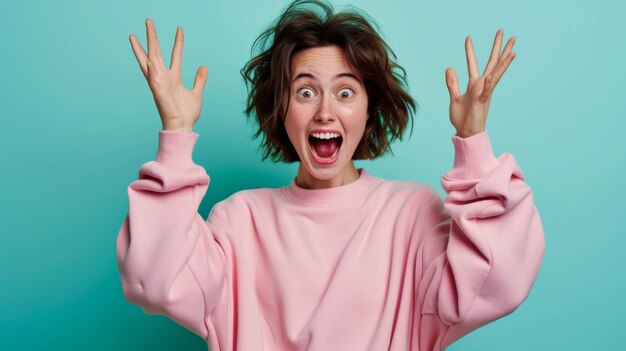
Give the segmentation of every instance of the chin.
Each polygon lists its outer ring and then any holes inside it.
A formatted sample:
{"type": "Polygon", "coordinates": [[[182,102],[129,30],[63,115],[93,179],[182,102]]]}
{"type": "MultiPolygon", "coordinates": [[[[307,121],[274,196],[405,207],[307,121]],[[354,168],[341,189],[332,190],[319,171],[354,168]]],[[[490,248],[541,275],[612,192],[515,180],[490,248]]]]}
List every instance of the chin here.
{"type": "Polygon", "coordinates": [[[302,165],[306,168],[307,173],[308,173],[314,178],[318,180],[330,181],[337,178],[342,175],[342,171],[346,168],[345,166],[340,168],[338,164],[332,167],[321,168],[312,166],[309,164],[302,165]]]}

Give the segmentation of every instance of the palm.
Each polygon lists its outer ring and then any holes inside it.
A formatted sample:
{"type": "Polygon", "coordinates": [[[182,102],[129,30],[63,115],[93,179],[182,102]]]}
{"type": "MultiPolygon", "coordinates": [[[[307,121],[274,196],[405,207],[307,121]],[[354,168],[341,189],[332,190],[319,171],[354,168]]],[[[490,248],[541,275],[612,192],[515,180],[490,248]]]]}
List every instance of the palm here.
{"type": "Polygon", "coordinates": [[[169,70],[164,64],[154,25],[150,19],[146,20],[148,44],[148,53],[146,54],[136,37],[132,35],[129,37],[133,51],[152,92],[165,130],[191,131],[199,117],[202,105],[202,94],[206,81],[206,66],[201,66],[197,71],[193,89],[189,90],[183,85],[180,72],[181,68],[184,37],[182,29],[178,27],[169,70]]]}
{"type": "Polygon", "coordinates": [[[148,82],[160,115],[165,117],[170,125],[178,121],[183,122],[190,121],[194,124],[198,119],[201,111],[202,103],[202,95],[186,89],[182,82],[180,72],[171,70],[167,70],[148,82]]]}
{"type": "Polygon", "coordinates": [[[515,37],[509,39],[502,53],[500,53],[502,42],[503,31],[499,30],[496,35],[490,58],[481,76],[479,74],[475,55],[470,37],[467,37],[465,45],[469,77],[468,85],[465,94],[459,95],[458,80],[453,68],[446,69],[446,81],[450,95],[450,120],[457,131],[457,136],[466,137],[485,131],[486,120],[493,90],[512,61],[516,54],[512,49],[515,41],[515,37]]]}

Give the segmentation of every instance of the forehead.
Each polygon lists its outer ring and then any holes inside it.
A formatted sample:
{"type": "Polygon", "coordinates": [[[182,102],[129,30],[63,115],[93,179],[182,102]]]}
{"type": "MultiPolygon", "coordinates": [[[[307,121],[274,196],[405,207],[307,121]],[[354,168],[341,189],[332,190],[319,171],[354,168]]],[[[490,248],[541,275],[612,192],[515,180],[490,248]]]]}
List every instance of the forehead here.
{"type": "Polygon", "coordinates": [[[318,76],[333,76],[339,73],[347,72],[356,74],[356,70],[352,69],[350,64],[342,49],[337,46],[334,45],[330,46],[314,47],[301,50],[291,57],[291,71],[294,78],[298,73],[307,72],[313,73],[318,76]]]}

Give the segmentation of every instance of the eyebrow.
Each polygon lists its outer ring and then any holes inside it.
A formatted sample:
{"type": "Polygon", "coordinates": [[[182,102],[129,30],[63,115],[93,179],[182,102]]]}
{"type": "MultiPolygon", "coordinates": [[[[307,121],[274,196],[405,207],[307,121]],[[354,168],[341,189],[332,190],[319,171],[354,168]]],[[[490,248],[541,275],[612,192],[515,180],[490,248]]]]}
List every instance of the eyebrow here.
{"type": "MultiPolygon", "coordinates": [[[[347,77],[352,78],[358,82],[362,82],[361,81],[355,74],[347,72],[343,72],[338,74],[333,78],[336,79],[343,77],[347,77]]],[[[312,74],[307,72],[302,72],[304,73],[299,73],[293,80],[294,82],[299,79],[306,78],[316,79],[316,76],[312,74]]]]}

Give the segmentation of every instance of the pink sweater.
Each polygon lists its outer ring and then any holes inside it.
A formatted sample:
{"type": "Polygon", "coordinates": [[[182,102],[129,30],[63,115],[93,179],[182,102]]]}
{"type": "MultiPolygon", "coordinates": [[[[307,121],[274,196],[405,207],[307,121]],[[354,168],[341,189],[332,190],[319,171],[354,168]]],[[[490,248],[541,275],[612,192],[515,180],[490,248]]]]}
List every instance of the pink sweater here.
{"type": "Polygon", "coordinates": [[[447,196],[444,201],[431,186],[418,182],[382,180],[361,169],[359,179],[345,186],[318,190],[303,189],[294,184],[276,189],[264,188],[237,192],[214,206],[206,221],[196,212],[210,182],[204,168],[194,163],[191,156],[199,134],[160,131],[157,158],[142,165],[138,179],[128,186],[129,212],[118,233],[116,250],[124,296],[149,314],[163,314],[207,340],[211,351],[255,350],[441,350],[470,331],[513,312],[526,298],[536,278],[543,257],[545,245],[541,220],[533,201],[533,195],[512,154],[506,153],[497,158],[493,154],[487,131],[464,139],[452,135],[455,157],[452,169],[440,179],[447,196]]]}

